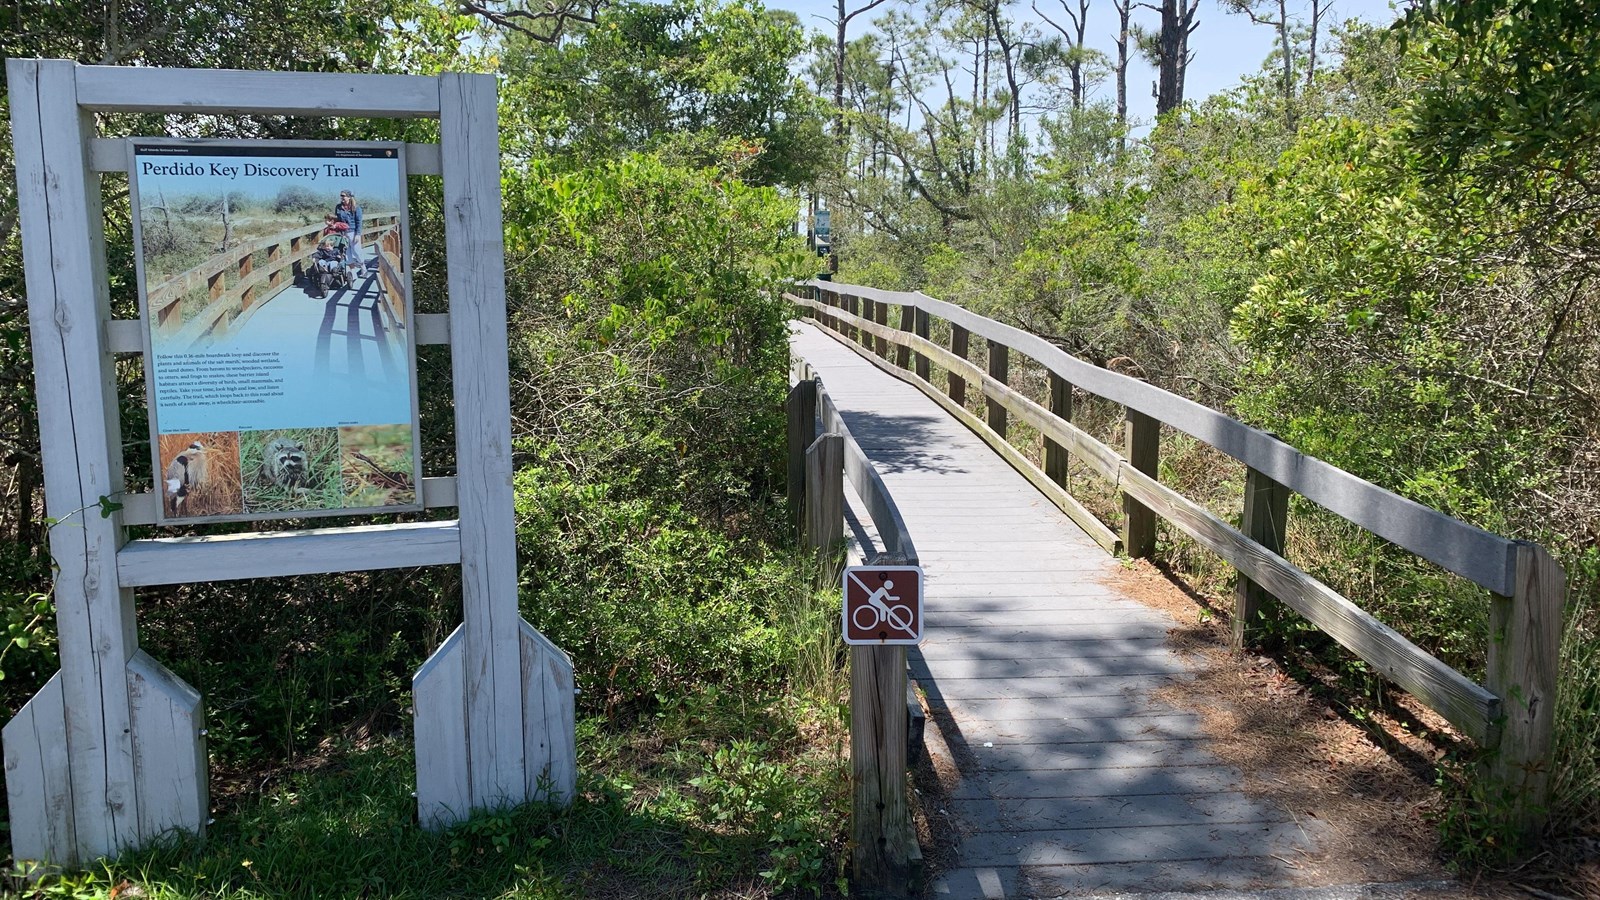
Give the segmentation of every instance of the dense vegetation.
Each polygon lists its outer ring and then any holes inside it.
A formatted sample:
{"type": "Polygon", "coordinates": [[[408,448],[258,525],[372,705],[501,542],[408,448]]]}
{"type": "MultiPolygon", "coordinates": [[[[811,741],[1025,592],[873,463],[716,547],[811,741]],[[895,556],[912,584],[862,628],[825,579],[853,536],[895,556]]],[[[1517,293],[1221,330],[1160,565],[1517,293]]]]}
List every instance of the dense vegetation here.
{"type": "MultiPolygon", "coordinates": [[[[352,16],[309,1],[29,2],[0,8],[0,50],[96,63],[351,71],[494,70],[500,81],[522,614],[575,657],[580,683],[580,799],[567,811],[532,808],[481,817],[442,836],[416,831],[410,789],[409,675],[460,619],[454,573],[432,569],[140,592],[141,644],[205,694],[217,821],[205,847],[176,842],[46,886],[58,896],[126,895],[125,880],[153,896],[670,896],[834,891],[840,872],[843,789],[836,605],[816,590],[813,563],[795,554],[778,497],[787,316],[776,291],[815,268],[792,231],[802,193],[831,207],[841,280],[923,290],[1035,330],[1080,355],[1232,412],[1366,478],[1490,529],[1547,543],[1571,573],[1553,833],[1600,830],[1600,498],[1597,494],[1596,123],[1600,92],[1591,1],[1469,0],[1383,28],[1290,20],[1286,4],[1229,3],[1277,29],[1279,50],[1235,91],[1183,105],[1183,68],[1197,0],[1163,3],[1159,32],[1143,35],[1119,0],[1121,51],[1114,60],[1085,47],[1082,27],[1048,39],[998,2],[862,5],[832,34],[809,45],[797,19],[744,0],[522,4],[373,0],[352,16]],[[1129,125],[1125,101],[1129,59],[1145,51],[1160,68],[1162,118],[1147,132],[1129,125]],[[847,40],[846,27],[875,9],[878,31],[847,40]]],[[[13,713],[56,668],[49,561],[9,143],[0,144],[0,610],[0,710],[13,713]]],[[[1483,667],[1484,597],[1305,506],[1294,509],[1291,558],[1468,672],[1483,667]]],[[[103,134],[433,140],[428,123],[119,115],[101,122],[103,134]]],[[[410,197],[419,308],[445,308],[439,184],[413,178],[410,197]]],[[[420,350],[426,472],[446,475],[454,467],[447,351],[420,350]]],[[[1171,443],[1162,478],[1236,516],[1242,474],[1184,442],[1171,443]]],[[[129,485],[148,484],[141,372],[130,360],[119,367],[129,485]]],[[[132,273],[126,180],[105,178],[111,272],[132,273]]],[[[1288,619],[1277,624],[1306,664],[1335,665],[1377,704],[1378,686],[1288,619]]],[[[1224,587],[1223,567],[1169,533],[1160,552],[1201,587],[1224,587]]],[[[1445,817],[1464,854],[1505,845],[1479,817],[1445,817]]],[[[124,316],[136,307],[132,276],[113,277],[113,303],[124,316]]],[[[1084,425],[1104,432],[1115,417],[1082,402],[1084,425]]]]}
{"type": "MultiPolygon", "coordinates": [[[[502,71],[505,211],[522,614],[573,655],[579,683],[580,799],[565,811],[531,808],[480,818],[440,836],[415,828],[409,714],[411,673],[460,621],[458,576],[444,569],[195,586],[139,593],[141,645],[205,695],[216,821],[206,844],[162,846],[44,888],[60,896],[120,896],[134,883],[149,896],[659,896],[835,890],[842,825],[843,771],[835,601],[815,589],[816,564],[795,553],[781,499],[782,402],[787,381],[787,313],[775,292],[804,272],[794,201],[778,189],[815,176],[822,109],[787,70],[804,45],[797,23],[746,2],[613,5],[557,43],[434,3],[381,0],[348,17],[318,3],[217,2],[193,4],[24,4],[2,12],[6,56],[66,56],[83,62],[432,73],[443,68],[502,71]],[[692,54],[695,68],[666,65],[692,54]]],[[[11,635],[1,657],[0,706],[13,713],[57,667],[9,144],[0,215],[7,251],[0,265],[0,427],[6,459],[0,586],[11,635]]],[[[125,117],[102,122],[103,133],[436,140],[429,123],[125,117]]],[[[445,309],[442,216],[437,178],[411,181],[417,303],[423,311],[445,309]]],[[[447,350],[419,351],[426,472],[447,475],[454,467],[447,350]]],[[[148,484],[140,372],[132,360],[120,368],[129,485],[148,484]]],[[[112,272],[131,272],[126,182],[106,178],[106,223],[112,272]]],[[[136,307],[130,274],[113,279],[113,302],[123,316],[136,307]]]]}
{"type": "MultiPolygon", "coordinates": [[[[858,38],[847,57],[848,165],[830,187],[840,281],[927,291],[1048,336],[1072,352],[1228,411],[1364,478],[1493,531],[1546,544],[1559,555],[1570,576],[1552,828],[1566,834],[1600,829],[1600,521],[1595,491],[1599,333],[1596,329],[1596,151],[1590,138],[1600,101],[1592,3],[1482,2],[1415,11],[1391,28],[1315,23],[1290,4],[1273,4],[1281,43],[1260,73],[1231,91],[1172,110],[1141,137],[1110,102],[1084,101],[1073,87],[1073,59],[1108,78],[1118,67],[1081,44],[1050,69],[1018,50],[1015,64],[1040,81],[1025,98],[1046,111],[1018,128],[1012,88],[953,92],[951,74],[977,82],[979,47],[991,49],[995,71],[1014,65],[1004,44],[1024,43],[1033,25],[971,16],[982,4],[953,4],[919,25],[888,19],[892,48],[880,34],[858,38]]],[[[1483,593],[1300,504],[1292,514],[1291,557],[1460,669],[1481,674],[1487,640],[1483,593]]],[[[1162,477],[1226,516],[1238,516],[1243,472],[1176,438],[1165,453],[1162,477]]],[[[1171,534],[1161,553],[1200,582],[1226,588],[1225,566],[1171,534]]],[[[1447,817],[1458,850],[1493,855],[1505,835],[1479,834],[1483,819],[1447,817]]],[[[1112,411],[1080,403],[1085,422],[1108,428],[1112,411]]],[[[1300,633],[1296,646],[1317,649],[1316,635],[1300,633]]],[[[1358,685],[1367,676],[1333,654],[1358,685]]]]}

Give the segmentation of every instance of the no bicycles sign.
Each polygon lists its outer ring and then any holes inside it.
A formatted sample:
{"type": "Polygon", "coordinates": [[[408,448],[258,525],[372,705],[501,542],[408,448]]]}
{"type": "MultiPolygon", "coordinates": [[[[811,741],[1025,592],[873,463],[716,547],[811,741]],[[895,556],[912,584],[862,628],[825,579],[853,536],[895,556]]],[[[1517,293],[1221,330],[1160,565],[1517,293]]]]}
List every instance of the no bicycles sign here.
{"type": "Polygon", "coordinates": [[[843,579],[843,631],[845,643],[855,645],[914,645],[920,642],[923,634],[922,569],[916,566],[857,566],[846,568],[843,579]]]}

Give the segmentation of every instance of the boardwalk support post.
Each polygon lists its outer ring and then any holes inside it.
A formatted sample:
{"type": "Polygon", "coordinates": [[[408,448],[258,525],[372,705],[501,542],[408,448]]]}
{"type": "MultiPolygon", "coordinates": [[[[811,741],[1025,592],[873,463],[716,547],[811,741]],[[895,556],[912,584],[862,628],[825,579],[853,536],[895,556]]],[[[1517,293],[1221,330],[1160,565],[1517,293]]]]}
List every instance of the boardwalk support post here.
{"type": "MultiPolygon", "coordinates": [[[[993,340],[988,340],[988,376],[1005,385],[1009,376],[1009,347],[993,340]]],[[[1006,438],[1008,426],[1008,415],[1005,406],[993,398],[985,401],[988,426],[1002,438],[1006,438]]]]}
{"type": "MultiPolygon", "coordinates": [[[[888,304],[880,301],[875,303],[873,321],[880,326],[887,326],[888,304]]],[[[881,358],[888,359],[889,353],[888,349],[889,345],[887,338],[881,335],[875,335],[872,340],[876,354],[881,358]]]]}
{"type": "Polygon", "coordinates": [[[852,825],[854,885],[856,895],[898,897],[908,896],[912,883],[912,836],[906,792],[907,778],[906,652],[904,646],[857,646],[851,647],[851,746],[853,789],[852,825]]]}
{"type": "MultiPolygon", "coordinates": [[[[1286,528],[1290,490],[1251,466],[1246,473],[1244,505],[1240,530],[1248,537],[1279,556],[1285,556],[1286,528]]],[[[1260,615],[1268,603],[1276,603],[1276,597],[1241,572],[1236,583],[1234,612],[1232,626],[1232,648],[1241,650],[1249,643],[1260,615]]]]}
{"type": "Polygon", "coordinates": [[[816,408],[817,396],[815,379],[807,378],[794,385],[790,390],[786,401],[787,423],[787,496],[791,518],[798,535],[804,522],[807,450],[816,439],[816,408]]]}
{"type": "MultiPolygon", "coordinates": [[[[900,330],[907,332],[914,332],[916,317],[916,308],[910,305],[902,305],[899,326],[900,330]]],[[[906,344],[899,344],[896,349],[896,365],[903,370],[911,367],[911,347],[906,344]]]]}
{"type": "MultiPolygon", "coordinates": [[[[1126,453],[1129,464],[1137,471],[1153,479],[1158,477],[1160,421],[1128,407],[1126,413],[1126,453]]],[[[1123,496],[1124,521],[1123,530],[1123,545],[1128,556],[1135,558],[1151,558],[1154,554],[1156,538],[1156,515],[1151,509],[1124,491],[1123,496]]]]}
{"type": "MultiPolygon", "coordinates": [[[[1055,372],[1048,372],[1049,390],[1049,411],[1064,422],[1072,422],[1072,406],[1071,385],[1055,372]]],[[[1046,475],[1065,490],[1068,486],[1068,469],[1069,457],[1067,449],[1046,436],[1044,467],[1046,475]]]]}
{"type": "MultiPolygon", "coordinates": [[[[914,330],[915,335],[925,340],[929,339],[930,333],[930,319],[928,313],[921,309],[915,309],[914,330]]],[[[915,375],[924,381],[930,381],[930,362],[927,356],[920,352],[915,354],[915,375]]]]}
{"type": "MultiPolygon", "coordinates": [[[[954,355],[962,359],[966,359],[969,352],[969,333],[967,329],[959,325],[951,323],[951,350],[954,355]]],[[[953,370],[949,370],[947,374],[948,384],[948,394],[951,400],[958,406],[965,406],[966,394],[966,380],[953,370]]]]}
{"type": "Polygon", "coordinates": [[[1532,833],[1547,815],[1563,609],[1566,590],[1564,571],[1540,545],[1518,541],[1513,597],[1492,596],[1486,687],[1501,698],[1503,719],[1498,743],[1488,759],[1488,774],[1498,789],[1498,796],[1491,795],[1491,802],[1502,801],[1511,824],[1525,833],[1532,833]]]}
{"type": "Polygon", "coordinates": [[[803,542],[806,547],[820,551],[826,556],[844,540],[844,515],[843,479],[844,465],[844,439],[840,434],[826,433],[816,439],[805,453],[805,493],[803,542]]]}

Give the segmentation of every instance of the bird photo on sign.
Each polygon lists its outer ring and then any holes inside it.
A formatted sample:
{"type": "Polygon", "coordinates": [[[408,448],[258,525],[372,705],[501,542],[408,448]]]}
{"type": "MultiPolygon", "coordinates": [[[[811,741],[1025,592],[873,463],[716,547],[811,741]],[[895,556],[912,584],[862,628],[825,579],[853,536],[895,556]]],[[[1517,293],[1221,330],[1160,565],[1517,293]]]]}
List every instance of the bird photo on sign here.
{"type": "Polygon", "coordinates": [[[239,436],[237,432],[204,432],[159,435],[157,456],[163,465],[160,471],[163,503],[169,517],[200,517],[239,514],[243,509],[242,487],[239,464],[239,436]]]}

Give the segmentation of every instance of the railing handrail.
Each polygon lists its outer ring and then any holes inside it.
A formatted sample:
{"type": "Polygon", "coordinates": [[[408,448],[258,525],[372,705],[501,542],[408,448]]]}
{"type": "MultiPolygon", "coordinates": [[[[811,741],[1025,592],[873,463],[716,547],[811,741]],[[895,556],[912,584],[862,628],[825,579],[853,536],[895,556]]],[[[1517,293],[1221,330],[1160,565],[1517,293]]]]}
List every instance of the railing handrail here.
{"type": "Polygon", "coordinates": [[[843,438],[845,447],[844,468],[845,477],[867,508],[868,514],[883,544],[884,553],[878,557],[890,556],[900,564],[919,565],[918,557],[908,526],[880,474],[850,431],[836,405],[827,391],[822,379],[808,362],[801,360],[800,365],[801,380],[811,380],[816,384],[817,406],[823,432],[838,434],[843,438]]]}
{"type": "Polygon", "coordinates": [[[1276,597],[1488,749],[1492,774],[1501,781],[1525,825],[1538,821],[1548,789],[1565,575],[1558,563],[1539,545],[1500,537],[1395,494],[1294,449],[1264,432],[1154,386],[1084,363],[1036,336],[916,292],[895,292],[815,280],[807,285],[836,298],[830,303],[785,293],[786,299],[815,313],[809,320],[888,373],[912,384],[973,430],[1107,549],[1152,556],[1158,515],[1236,568],[1241,577],[1236,599],[1234,642],[1242,646],[1262,601],[1276,597]],[[1285,559],[1283,527],[1290,491],[1301,493],[1336,514],[1490,590],[1487,684],[1480,686],[1285,559]],[[1239,528],[1158,481],[1159,427],[1164,422],[1246,463],[1246,508],[1239,528]],[[1092,472],[1113,482],[1122,496],[1125,515],[1120,539],[1065,490],[1067,453],[1077,456],[1092,472]],[[1127,408],[1126,456],[1070,422],[1070,390],[1076,386],[1127,408]],[[1034,401],[1007,384],[1011,348],[1026,353],[1052,373],[1050,409],[1034,401]],[[1046,473],[1006,439],[1008,413],[1037,428],[1046,440],[1046,473]],[[971,333],[991,342],[987,372],[965,358],[971,333]],[[929,314],[951,321],[949,349],[929,340],[929,314]],[[977,385],[986,401],[987,422],[964,407],[966,385],[977,385]],[[930,362],[949,372],[949,396],[931,383],[930,362]],[[888,305],[901,306],[899,328],[887,323],[888,305]]]}
{"type": "Polygon", "coordinates": [[[919,292],[884,291],[857,285],[810,281],[809,286],[884,303],[913,306],[1023,353],[1080,389],[1135,410],[1183,432],[1258,471],[1335,514],[1494,593],[1508,596],[1513,592],[1517,542],[1485,530],[1404,497],[1303,452],[1267,432],[1252,427],[1225,414],[1151,384],[1077,359],[1040,337],[919,292]]]}

